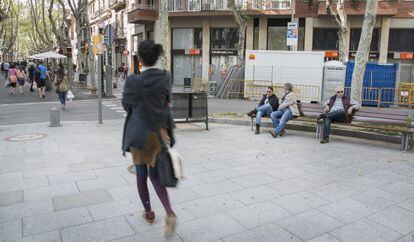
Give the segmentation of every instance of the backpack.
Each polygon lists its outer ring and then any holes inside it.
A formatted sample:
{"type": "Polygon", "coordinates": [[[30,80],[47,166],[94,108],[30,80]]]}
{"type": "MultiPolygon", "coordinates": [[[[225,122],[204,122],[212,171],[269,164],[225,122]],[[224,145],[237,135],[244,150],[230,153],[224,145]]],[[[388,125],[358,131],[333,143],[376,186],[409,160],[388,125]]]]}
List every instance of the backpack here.
{"type": "Polygon", "coordinates": [[[10,83],[16,83],[17,81],[17,77],[16,70],[14,69],[12,70],[10,70],[9,73],[9,77],[10,83]]]}

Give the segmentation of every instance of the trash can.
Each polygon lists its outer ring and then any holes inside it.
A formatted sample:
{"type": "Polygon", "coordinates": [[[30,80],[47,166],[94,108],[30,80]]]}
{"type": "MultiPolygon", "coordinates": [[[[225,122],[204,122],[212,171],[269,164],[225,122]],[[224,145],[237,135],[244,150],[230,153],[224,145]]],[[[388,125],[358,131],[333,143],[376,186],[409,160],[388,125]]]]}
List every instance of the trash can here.
{"type": "Polygon", "coordinates": [[[342,62],[338,61],[329,61],[325,63],[324,68],[324,75],[322,89],[322,102],[326,101],[335,94],[335,89],[337,86],[341,86],[345,88],[346,67],[342,62]]]}

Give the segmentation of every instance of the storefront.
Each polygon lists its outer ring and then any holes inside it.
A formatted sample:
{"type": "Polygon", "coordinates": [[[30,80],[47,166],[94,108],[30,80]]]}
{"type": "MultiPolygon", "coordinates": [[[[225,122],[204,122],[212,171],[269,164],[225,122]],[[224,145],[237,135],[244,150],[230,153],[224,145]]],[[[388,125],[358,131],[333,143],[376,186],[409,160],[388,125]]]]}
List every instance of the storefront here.
{"type": "Polygon", "coordinates": [[[226,74],[230,67],[237,64],[237,57],[238,53],[237,49],[238,41],[238,28],[211,28],[211,39],[210,54],[211,62],[209,73],[209,78],[211,82],[215,82],[220,86],[223,82],[226,74]]]}
{"type": "Polygon", "coordinates": [[[196,78],[201,78],[202,74],[202,59],[201,55],[202,43],[202,28],[172,28],[172,66],[173,82],[174,86],[184,86],[184,78],[190,78],[193,80],[196,78]]]}

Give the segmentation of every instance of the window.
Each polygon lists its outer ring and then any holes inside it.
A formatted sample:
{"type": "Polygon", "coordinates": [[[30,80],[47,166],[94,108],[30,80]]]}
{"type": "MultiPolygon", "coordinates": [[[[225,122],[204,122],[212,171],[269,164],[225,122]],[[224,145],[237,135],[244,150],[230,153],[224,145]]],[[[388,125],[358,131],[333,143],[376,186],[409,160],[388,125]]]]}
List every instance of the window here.
{"type": "MultiPolygon", "coordinates": [[[[291,19],[268,19],[268,33],[267,50],[289,50],[289,46],[287,46],[287,26],[291,19]]],[[[304,19],[300,19],[298,29],[298,50],[303,50],[304,48],[305,27],[305,23],[304,19]]]]}
{"type": "MultiPolygon", "coordinates": [[[[357,51],[361,35],[361,29],[357,28],[359,29],[351,29],[350,49],[350,51],[357,51]]],[[[371,42],[370,51],[376,52],[379,51],[380,35],[380,30],[381,29],[377,28],[373,30],[372,40],[371,42]]]]}
{"type": "Polygon", "coordinates": [[[211,31],[211,49],[237,49],[238,41],[238,29],[236,28],[212,28],[211,31]]]}
{"type": "Polygon", "coordinates": [[[338,48],[338,40],[337,29],[333,28],[314,28],[313,33],[313,50],[337,50],[338,48]]]}
{"type": "Polygon", "coordinates": [[[254,20],[254,29],[253,44],[253,48],[254,50],[258,50],[259,42],[259,20],[260,19],[256,18],[254,20]]]}
{"type": "Polygon", "coordinates": [[[388,50],[391,52],[399,52],[397,51],[406,52],[413,52],[414,50],[414,29],[390,29],[389,38],[389,43],[388,50]]]}

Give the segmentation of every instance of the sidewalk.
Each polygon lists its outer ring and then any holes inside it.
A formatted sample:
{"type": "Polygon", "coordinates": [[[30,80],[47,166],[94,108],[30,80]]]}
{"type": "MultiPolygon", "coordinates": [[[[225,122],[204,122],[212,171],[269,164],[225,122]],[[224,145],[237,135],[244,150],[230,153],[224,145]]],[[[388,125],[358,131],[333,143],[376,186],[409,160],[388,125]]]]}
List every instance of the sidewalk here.
{"type": "MultiPolygon", "coordinates": [[[[401,153],[393,145],[347,138],[333,137],[331,144],[321,145],[315,141],[312,134],[290,131],[286,137],[275,139],[266,134],[254,135],[248,127],[212,124],[210,132],[203,130],[203,125],[179,125],[177,132],[177,148],[183,156],[186,178],[177,189],[170,189],[171,200],[179,220],[177,232],[170,241],[376,241],[412,241],[414,230],[414,153],[401,153]]],[[[151,195],[157,218],[155,224],[147,226],[140,216],[142,209],[137,192],[135,176],[126,171],[131,159],[122,157],[120,150],[123,120],[113,120],[101,125],[91,122],[64,122],[62,127],[50,128],[45,124],[36,124],[0,127],[0,237],[2,241],[163,241],[162,229],[164,217],[162,206],[152,190],[151,195]],[[31,141],[22,140],[39,138],[31,141]]]]}

